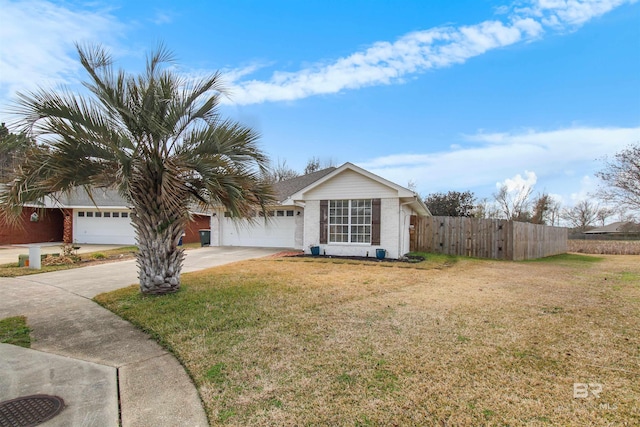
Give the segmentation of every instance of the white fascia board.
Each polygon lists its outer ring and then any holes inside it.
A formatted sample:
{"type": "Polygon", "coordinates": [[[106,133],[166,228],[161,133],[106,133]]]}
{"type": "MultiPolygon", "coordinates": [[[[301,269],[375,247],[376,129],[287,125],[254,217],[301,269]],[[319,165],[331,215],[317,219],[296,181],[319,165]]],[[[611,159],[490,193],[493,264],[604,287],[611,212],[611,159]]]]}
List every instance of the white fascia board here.
{"type": "Polygon", "coordinates": [[[405,204],[409,206],[420,216],[427,217],[432,216],[432,214],[424,203],[419,196],[415,196],[411,198],[401,198],[400,201],[401,204],[405,204]]]}

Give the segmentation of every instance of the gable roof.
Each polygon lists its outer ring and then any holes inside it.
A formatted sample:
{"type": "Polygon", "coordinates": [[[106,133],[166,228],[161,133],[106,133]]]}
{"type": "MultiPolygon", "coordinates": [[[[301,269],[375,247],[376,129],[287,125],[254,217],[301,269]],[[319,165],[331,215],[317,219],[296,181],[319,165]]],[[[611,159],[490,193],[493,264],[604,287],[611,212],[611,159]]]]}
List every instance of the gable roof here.
{"type": "MultiPolygon", "coordinates": [[[[419,214],[423,216],[430,216],[431,214],[426,206],[419,196],[413,191],[392,182],[370,172],[351,163],[348,162],[337,168],[328,168],[317,172],[287,181],[292,181],[298,179],[307,178],[298,182],[297,189],[280,200],[281,203],[287,200],[291,202],[296,199],[303,199],[305,193],[330,180],[341,173],[347,170],[353,171],[368,178],[397,191],[399,198],[404,200],[408,204],[419,214]]],[[[290,189],[294,188],[293,184],[290,189]]]]}
{"type": "Polygon", "coordinates": [[[77,208],[91,208],[95,207],[102,208],[111,207],[116,208],[127,208],[130,204],[119,194],[118,190],[105,188],[94,188],[89,191],[82,187],[76,187],[75,189],[67,193],[61,194],[58,199],[61,204],[66,207],[77,208]]]}
{"type": "Polygon", "coordinates": [[[622,233],[637,232],[640,228],[640,227],[632,222],[614,222],[606,226],[600,227],[584,232],[586,234],[601,234],[618,233],[622,233]]]}
{"type": "Polygon", "coordinates": [[[272,186],[276,194],[277,201],[282,202],[288,199],[289,197],[327,175],[335,170],[335,167],[330,167],[312,173],[289,179],[278,182],[272,186]]]}

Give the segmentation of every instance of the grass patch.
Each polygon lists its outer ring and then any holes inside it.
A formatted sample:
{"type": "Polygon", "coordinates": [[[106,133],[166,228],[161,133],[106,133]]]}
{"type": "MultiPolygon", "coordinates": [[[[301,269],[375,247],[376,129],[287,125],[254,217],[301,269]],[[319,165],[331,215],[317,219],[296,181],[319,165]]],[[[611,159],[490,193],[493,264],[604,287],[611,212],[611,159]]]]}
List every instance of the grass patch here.
{"type": "Polygon", "coordinates": [[[49,272],[72,269],[80,267],[81,265],[72,264],[43,266],[40,270],[35,269],[31,269],[28,267],[19,267],[18,263],[13,263],[0,265],[0,277],[16,277],[49,272]]]}
{"type": "Polygon", "coordinates": [[[417,264],[422,267],[451,266],[455,264],[459,261],[466,258],[452,255],[432,253],[422,252],[410,252],[408,257],[421,257],[425,260],[417,264]]]}
{"type": "Polygon", "coordinates": [[[585,255],[573,253],[564,253],[566,254],[561,254],[535,259],[519,261],[525,263],[549,263],[563,265],[569,265],[588,264],[600,262],[604,260],[602,256],[585,255]]]}
{"type": "Polygon", "coordinates": [[[98,302],[147,331],[180,359],[194,380],[213,425],[521,425],[534,422],[561,425],[640,424],[640,372],[636,363],[640,355],[640,288],[630,279],[640,274],[640,266],[629,257],[604,257],[598,263],[572,257],[543,262],[506,262],[440,258],[429,268],[416,264],[413,268],[400,263],[344,262],[328,259],[290,258],[254,260],[183,275],[183,288],[176,294],[159,297],[141,296],[135,286],[95,297],[98,302]],[[573,383],[603,383],[601,398],[573,399],[573,383]]]}
{"type": "Polygon", "coordinates": [[[0,320],[0,343],[3,343],[15,345],[27,348],[30,348],[31,341],[30,336],[31,329],[27,325],[25,316],[16,316],[3,319],[0,320]]]}
{"type": "Polygon", "coordinates": [[[637,284],[635,285],[640,285],[640,274],[638,273],[627,271],[625,271],[620,273],[620,279],[624,282],[631,282],[637,284]]]}
{"type": "Polygon", "coordinates": [[[226,365],[223,363],[218,363],[209,368],[206,373],[206,378],[217,384],[223,384],[226,378],[225,371],[226,365]]]}

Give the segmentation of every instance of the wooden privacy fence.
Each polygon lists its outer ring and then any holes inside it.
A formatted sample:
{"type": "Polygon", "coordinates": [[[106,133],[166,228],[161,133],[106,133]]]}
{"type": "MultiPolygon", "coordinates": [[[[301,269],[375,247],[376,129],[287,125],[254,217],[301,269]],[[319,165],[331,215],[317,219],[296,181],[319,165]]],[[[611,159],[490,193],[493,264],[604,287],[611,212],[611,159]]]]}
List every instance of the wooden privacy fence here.
{"type": "Polygon", "coordinates": [[[567,252],[568,229],[563,227],[557,227],[495,219],[483,219],[460,217],[425,217],[411,216],[410,247],[411,251],[427,252],[495,259],[510,260],[522,260],[539,258],[567,252]]]}

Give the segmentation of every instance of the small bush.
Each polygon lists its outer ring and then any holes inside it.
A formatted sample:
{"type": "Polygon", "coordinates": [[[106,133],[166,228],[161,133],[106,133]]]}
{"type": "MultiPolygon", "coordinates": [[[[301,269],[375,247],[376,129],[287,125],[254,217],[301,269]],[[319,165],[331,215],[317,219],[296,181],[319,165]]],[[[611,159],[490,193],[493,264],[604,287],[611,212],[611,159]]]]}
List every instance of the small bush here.
{"type": "Polygon", "coordinates": [[[105,254],[98,252],[96,254],[95,252],[92,256],[93,259],[98,259],[96,260],[104,259],[106,258],[105,254]]]}
{"type": "Polygon", "coordinates": [[[76,263],[80,259],[76,256],[71,255],[69,256],[57,256],[47,255],[42,261],[42,266],[53,266],[68,265],[76,263]]]}

